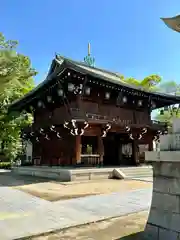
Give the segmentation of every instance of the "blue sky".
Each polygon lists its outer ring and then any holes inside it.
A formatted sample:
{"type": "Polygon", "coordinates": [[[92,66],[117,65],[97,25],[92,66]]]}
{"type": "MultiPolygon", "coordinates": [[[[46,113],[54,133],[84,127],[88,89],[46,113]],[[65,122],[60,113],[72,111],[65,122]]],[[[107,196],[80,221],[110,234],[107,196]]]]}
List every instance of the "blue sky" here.
{"type": "Polygon", "coordinates": [[[91,43],[92,54],[96,60],[96,66],[103,67],[116,72],[119,72],[127,77],[134,77],[140,79],[148,75],[157,73],[161,75],[164,80],[174,80],[180,83],[180,34],[177,33],[167,28],[159,18],[177,15],[180,11],[180,0],[135,0],[95,0],[88,1],[84,0],[72,0],[68,1],[56,0],[33,0],[29,1],[19,0],[7,0],[1,2],[1,12],[0,16],[1,24],[1,30],[8,39],[14,39],[19,41],[19,51],[29,56],[33,65],[39,73],[36,78],[36,82],[43,80],[53,57],[55,52],[74,59],[82,60],[87,53],[87,43],[91,43]]]}

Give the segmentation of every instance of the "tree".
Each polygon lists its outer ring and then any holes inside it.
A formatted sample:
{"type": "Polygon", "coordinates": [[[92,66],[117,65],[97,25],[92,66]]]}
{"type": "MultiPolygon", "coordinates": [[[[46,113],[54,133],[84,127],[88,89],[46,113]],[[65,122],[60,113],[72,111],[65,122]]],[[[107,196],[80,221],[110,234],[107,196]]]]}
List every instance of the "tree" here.
{"type": "MultiPolygon", "coordinates": [[[[176,82],[172,81],[161,83],[162,80],[160,76],[153,74],[155,75],[151,75],[143,79],[142,81],[132,78],[123,79],[123,81],[140,88],[140,89],[155,92],[153,91],[158,91],[158,92],[171,94],[176,95],[180,95],[180,87],[176,82]]],[[[175,105],[177,104],[160,109],[159,110],[155,117],[156,119],[157,120],[171,124],[172,122],[173,117],[175,117],[180,118],[180,110],[179,105],[175,105]]]]}
{"type": "Polygon", "coordinates": [[[16,117],[15,117],[7,112],[9,104],[21,97],[31,90],[34,86],[34,82],[33,77],[38,73],[31,67],[31,63],[28,57],[16,52],[17,41],[6,40],[0,32],[0,145],[1,153],[5,154],[5,156],[12,160],[20,153],[22,149],[21,134],[21,129],[31,123],[33,117],[29,114],[23,114],[17,113],[16,117]]]}
{"type": "Polygon", "coordinates": [[[156,91],[158,90],[158,86],[162,79],[161,78],[159,75],[154,74],[152,75],[151,75],[147,77],[146,77],[142,80],[138,80],[134,78],[130,78],[124,79],[124,81],[130,84],[140,88],[140,89],[145,90],[152,91],[156,91]]]}
{"type": "MultiPolygon", "coordinates": [[[[173,104],[175,105],[168,106],[161,109],[159,111],[156,116],[156,119],[160,121],[169,123],[170,126],[174,117],[176,118],[180,118],[180,111],[179,104],[173,104]]],[[[177,83],[173,81],[168,81],[170,82],[164,82],[164,83],[160,85],[160,90],[162,93],[166,93],[178,96],[179,94],[180,96],[180,87],[177,83]]]]}

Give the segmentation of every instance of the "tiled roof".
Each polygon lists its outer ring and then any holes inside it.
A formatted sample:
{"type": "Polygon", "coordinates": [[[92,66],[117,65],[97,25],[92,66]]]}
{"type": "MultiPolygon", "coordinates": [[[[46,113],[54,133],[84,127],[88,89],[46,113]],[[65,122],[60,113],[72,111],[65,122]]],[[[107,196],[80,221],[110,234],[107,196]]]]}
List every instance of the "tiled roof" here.
{"type": "MultiPolygon", "coordinates": [[[[132,85],[131,85],[121,80],[119,75],[116,73],[111,72],[104,69],[88,66],[86,63],[72,60],[73,59],[66,58],[62,56],[57,55],[55,59],[53,60],[51,65],[50,70],[45,80],[36,87],[22,98],[18,100],[11,104],[10,108],[12,108],[17,105],[21,102],[27,102],[31,101],[31,98],[35,96],[38,91],[42,88],[43,88],[51,82],[53,73],[51,70],[54,63],[60,64],[59,65],[59,69],[64,70],[67,68],[70,68],[85,74],[89,75],[98,79],[101,79],[108,82],[124,87],[134,90],[135,89],[142,92],[147,93],[149,94],[149,92],[141,89],[142,88],[132,85]]],[[[176,103],[180,103],[180,97],[176,96],[172,96],[172,95],[155,92],[152,93],[150,93],[151,95],[156,97],[158,96],[165,99],[176,102],[176,103]]]]}

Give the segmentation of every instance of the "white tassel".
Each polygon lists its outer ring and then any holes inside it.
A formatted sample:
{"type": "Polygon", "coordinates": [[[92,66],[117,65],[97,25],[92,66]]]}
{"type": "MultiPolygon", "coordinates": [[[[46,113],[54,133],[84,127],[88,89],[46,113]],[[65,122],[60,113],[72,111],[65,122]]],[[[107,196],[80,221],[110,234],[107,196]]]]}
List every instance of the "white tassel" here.
{"type": "Polygon", "coordinates": [[[68,126],[69,122],[66,122],[63,124],[64,128],[70,129],[68,126]]]}
{"type": "Polygon", "coordinates": [[[89,125],[88,122],[84,122],[85,126],[84,127],[85,130],[89,125]]]}
{"type": "Polygon", "coordinates": [[[81,129],[80,137],[81,136],[84,134],[84,131],[85,133],[84,129],[81,129]]]}
{"type": "Polygon", "coordinates": [[[75,136],[74,131],[73,133],[73,128],[70,132],[71,135],[75,136]]]}
{"type": "Polygon", "coordinates": [[[50,128],[51,131],[56,132],[55,127],[53,124],[50,128]]]}
{"type": "Polygon", "coordinates": [[[109,124],[107,124],[106,127],[107,127],[106,131],[110,130],[111,129],[111,125],[109,124]]]}
{"type": "Polygon", "coordinates": [[[51,140],[50,139],[46,133],[45,139],[47,140],[51,140]]]}
{"type": "Polygon", "coordinates": [[[103,136],[103,138],[107,136],[107,133],[104,129],[103,132],[102,138],[103,136]]]}
{"type": "Polygon", "coordinates": [[[56,133],[58,134],[56,134],[58,138],[61,138],[61,135],[60,137],[59,132],[56,133]]]}
{"type": "Polygon", "coordinates": [[[74,129],[75,135],[78,135],[78,128],[76,128],[74,129]]]}
{"type": "Polygon", "coordinates": [[[130,139],[134,140],[133,136],[132,135],[131,133],[130,136],[129,134],[130,139]]]}
{"type": "Polygon", "coordinates": [[[143,128],[142,130],[142,134],[148,133],[147,132],[147,128],[143,128]]]}
{"type": "Polygon", "coordinates": [[[44,129],[40,128],[40,134],[44,135],[42,134],[44,134],[44,129]]]}
{"type": "Polygon", "coordinates": [[[126,131],[129,132],[130,131],[130,127],[126,126],[126,131]]]}
{"type": "Polygon", "coordinates": [[[71,120],[72,124],[73,127],[76,128],[76,120],[71,120]]]}
{"type": "Polygon", "coordinates": [[[142,134],[140,134],[138,138],[138,140],[142,139],[142,134]]]}

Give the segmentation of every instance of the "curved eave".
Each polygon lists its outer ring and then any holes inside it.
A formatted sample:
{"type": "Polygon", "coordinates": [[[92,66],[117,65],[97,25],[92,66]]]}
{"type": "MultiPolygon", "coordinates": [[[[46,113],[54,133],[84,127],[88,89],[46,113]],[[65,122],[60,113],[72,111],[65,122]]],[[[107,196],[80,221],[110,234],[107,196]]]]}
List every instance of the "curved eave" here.
{"type": "Polygon", "coordinates": [[[159,103],[161,102],[162,103],[158,105],[157,108],[161,108],[161,107],[170,105],[175,104],[180,104],[180,97],[176,96],[174,96],[167,94],[153,92],[149,92],[144,90],[142,90],[137,87],[135,87],[121,81],[118,82],[118,81],[110,79],[106,77],[96,73],[90,73],[81,67],[73,64],[74,63],[68,62],[67,66],[69,70],[70,69],[71,69],[87,75],[88,74],[92,77],[100,79],[103,81],[106,81],[122,87],[127,88],[125,89],[132,91],[130,90],[135,90],[139,92],[141,92],[149,96],[152,96],[152,98],[157,99],[158,99],[159,103]]]}
{"type": "Polygon", "coordinates": [[[161,18],[161,19],[168,27],[177,32],[180,32],[180,15],[170,18],[161,18]]]}
{"type": "Polygon", "coordinates": [[[96,79],[98,79],[124,88],[130,91],[134,90],[143,93],[147,96],[151,96],[152,99],[156,99],[158,103],[156,107],[157,108],[174,104],[179,104],[180,102],[180,97],[166,94],[158,93],[154,93],[143,90],[137,87],[132,86],[127,83],[120,81],[118,76],[115,74],[105,70],[97,68],[91,67],[90,67],[84,63],[78,62],[61,57],[57,58],[55,58],[52,62],[49,72],[45,80],[36,87],[22,98],[12,103],[9,107],[9,111],[20,110],[35,99],[37,98],[39,92],[43,91],[41,90],[45,90],[51,85],[53,85],[53,80],[56,81],[56,76],[62,74],[66,69],[70,69],[78,72],[84,75],[87,75],[96,79]],[[54,68],[55,64],[56,66],[55,71],[54,68]]]}
{"type": "Polygon", "coordinates": [[[51,71],[53,64],[57,61],[55,60],[54,59],[51,65],[50,69],[47,76],[45,80],[39,84],[32,90],[23,97],[13,102],[9,107],[9,112],[12,111],[18,111],[22,109],[25,105],[31,102],[37,98],[37,94],[44,89],[44,90],[49,86],[51,85],[54,78],[58,74],[60,74],[64,72],[66,68],[65,63],[66,62],[62,62],[62,64],[59,64],[59,68],[56,71],[56,72],[51,71]]]}

